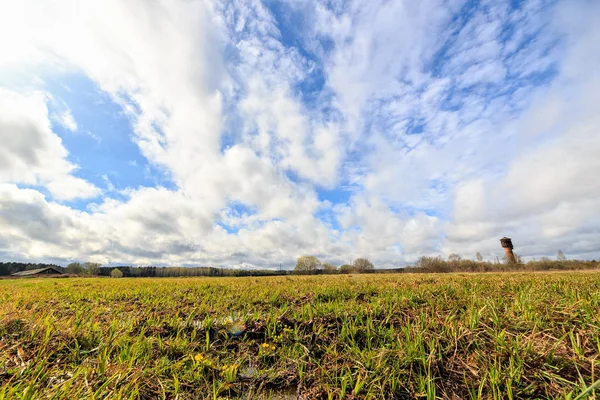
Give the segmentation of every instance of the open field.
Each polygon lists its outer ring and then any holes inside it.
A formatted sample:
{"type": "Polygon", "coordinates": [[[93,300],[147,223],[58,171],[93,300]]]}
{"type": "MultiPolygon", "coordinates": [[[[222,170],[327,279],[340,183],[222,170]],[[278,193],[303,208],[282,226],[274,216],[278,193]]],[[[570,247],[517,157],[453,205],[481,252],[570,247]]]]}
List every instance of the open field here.
{"type": "Polygon", "coordinates": [[[96,278],[0,280],[0,399],[79,398],[297,398],[432,398],[578,398],[584,398],[596,379],[600,346],[600,272],[558,272],[554,273],[342,275],[245,278],[188,278],[120,279],[96,278]]]}

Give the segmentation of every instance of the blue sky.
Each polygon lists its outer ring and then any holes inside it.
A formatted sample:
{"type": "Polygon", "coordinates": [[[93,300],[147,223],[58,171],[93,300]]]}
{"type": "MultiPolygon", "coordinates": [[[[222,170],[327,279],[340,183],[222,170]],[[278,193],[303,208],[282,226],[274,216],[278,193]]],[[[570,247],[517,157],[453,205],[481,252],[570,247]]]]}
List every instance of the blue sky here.
{"type": "MultiPolygon", "coordinates": [[[[62,140],[63,144],[69,151],[69,160],[79,167],[74,174],[115,195],[121,190],[146,186],[161,186],[174,188],[173,183],[165,172],[148,163],[132,140],[131,119],[123,112],[122,107],[87,77],[79,75],[61,75],[47,81],[47,89],[56,100],[47,104],[50,114],[59,115],[67,109],[77,124],[76,132],[71,131],[62,124],[59,117],[50,120],[52,129],[62,140]]],[[[79,201],[78,206],[85,210],[86,201],[79,201]]]]}
{"type": "Polygon", "coordinates": [[[558,249],[573,257],[600,257],[600,189],[591,171],[597,170],[600,139],[597,113],[600,57],[596,54],[600,32],[592,17],[600,11],[594,1],[467,1],[463,0],[278,2],[274,1],[161,1],[151,4],[142,1],[83,4],[73,0],[0,5],[0,37],[12,39],[0,41],[0,140],[6,145],[0,151],[0,258],[19,260],[90,260],[109,263],[279,267],[292,265],[299,255],[315,254],[334,263],[367,256],[382,268],[409,264],[421,256],[457,253],[472,259],[477,251],[490,260],[501,254],[498,237],[512,236],[519,254],[527,258],[555,255],[558,249]]]}

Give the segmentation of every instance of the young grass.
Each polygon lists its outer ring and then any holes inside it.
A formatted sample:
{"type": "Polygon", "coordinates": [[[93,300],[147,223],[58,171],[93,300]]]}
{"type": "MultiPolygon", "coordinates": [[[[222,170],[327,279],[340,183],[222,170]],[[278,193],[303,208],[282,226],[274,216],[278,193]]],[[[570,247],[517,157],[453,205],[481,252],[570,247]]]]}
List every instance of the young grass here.
{"type": "Polygon", "coordinates": [[[0,399],[75,398],[311,398],[327,399],[360,398],[465,398],[476,399],[561,398],[582,399],[594,396],[600,385],[594,373],[600,349],[600,272],[559,272],[551,273],[355,275],[227,278],[147,278],[112,280],[97,278],[0,280],[0,374],[0,399]]]}

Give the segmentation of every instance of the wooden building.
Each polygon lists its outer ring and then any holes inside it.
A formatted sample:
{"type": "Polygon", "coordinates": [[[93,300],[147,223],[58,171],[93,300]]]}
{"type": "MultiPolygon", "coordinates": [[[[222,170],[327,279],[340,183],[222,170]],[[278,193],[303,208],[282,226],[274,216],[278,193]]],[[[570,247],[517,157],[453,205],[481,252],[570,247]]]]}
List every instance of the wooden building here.
{"type": "Polygon", "coordinates": [[[52,267],[48,267],[44,268],[22,271],[12,274],[11,276],[19,277],[38,276],[58,275],[62,275],[63,273],[57,269],[56,269],[52,267]]]}

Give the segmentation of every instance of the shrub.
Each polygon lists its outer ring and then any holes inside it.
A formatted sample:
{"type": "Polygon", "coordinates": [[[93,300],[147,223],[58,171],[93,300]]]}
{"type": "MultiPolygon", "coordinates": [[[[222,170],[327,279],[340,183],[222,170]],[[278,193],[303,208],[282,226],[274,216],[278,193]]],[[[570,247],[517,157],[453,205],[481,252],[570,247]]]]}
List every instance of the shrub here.
{"type": "Polygon", "coordinates": [[[348,274],[354,272],[354,270],[353,266],[348,264],[345,264],[341,266],[340,265],[339,272],[343,274],[348,274]]]}
{"type": "Polygon", "coordinates": [[[111,277],[114,278],[121,278],[123,277],[123,273],[117,268],[116,268],[111,271],[111,277]]]}
{"type": "Polygon", "coordinates": [[[414,268],[409,268],[410,272],[440,273],[457,272],[477,272],[512,271],[534,271],[557,270],[577,270],[594,269],[598,268],[598,264],[592,261],[577,261],[573,260],[559,261],[553,261],[545,257],[538,261],[530,261],[524,264],[521,257],[516,258],[520,263],[512,264],[496,264],[488,262],[481,262],[470,260],[462,260],[446,261],[439,256],[435,257],[429,256],[422,256],[416,263],[414,268]]]}
{"type": "Polygon", "coordinates": [[[451,266],[447,261],[443,260],[441,256],[422,256],[415,265],[415,267],[423,272],[451,272],[451,266]]]}

